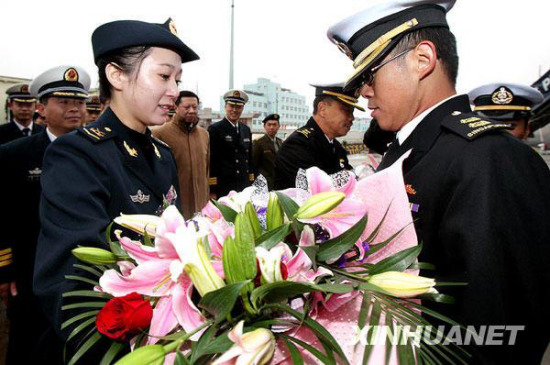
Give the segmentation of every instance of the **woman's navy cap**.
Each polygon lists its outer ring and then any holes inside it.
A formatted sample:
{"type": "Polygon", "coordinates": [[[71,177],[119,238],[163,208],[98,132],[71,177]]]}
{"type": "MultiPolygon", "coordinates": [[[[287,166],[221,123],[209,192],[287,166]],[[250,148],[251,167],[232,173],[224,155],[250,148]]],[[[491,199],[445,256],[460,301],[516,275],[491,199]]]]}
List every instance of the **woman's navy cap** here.
{"type": "Polygon", "coordinates": [[[170,49],[180,55],[183,64],[184,63],[199,59],[198,55],[186,45],[182,41],[177,34],[176,28],[172,19],[168,19],[164,24],[149,23],[141,21],[131,20],[122,20],[110,22],[102,25],[97,28],[92,35],[92,44],[94,55],[94,61],[97,64],[99,58],[116,50],[136,46],[148,46],[166,48],[170,49]]]}

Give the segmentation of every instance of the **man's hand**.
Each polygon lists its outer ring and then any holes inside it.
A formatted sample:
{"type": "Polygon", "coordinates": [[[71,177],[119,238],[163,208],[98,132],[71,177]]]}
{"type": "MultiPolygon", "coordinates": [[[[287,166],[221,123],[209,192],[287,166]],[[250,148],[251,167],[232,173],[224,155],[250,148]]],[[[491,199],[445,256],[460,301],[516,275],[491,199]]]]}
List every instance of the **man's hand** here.
{"type": "Polygon", "coordinates": [[[12,298],[18,295],[16,283],[17,282],[13,281],[12,282],[2,283],[0,285],[0,296],[2,300],[6,306],[9,306],[9,302],[10,294],[12,298]]]}

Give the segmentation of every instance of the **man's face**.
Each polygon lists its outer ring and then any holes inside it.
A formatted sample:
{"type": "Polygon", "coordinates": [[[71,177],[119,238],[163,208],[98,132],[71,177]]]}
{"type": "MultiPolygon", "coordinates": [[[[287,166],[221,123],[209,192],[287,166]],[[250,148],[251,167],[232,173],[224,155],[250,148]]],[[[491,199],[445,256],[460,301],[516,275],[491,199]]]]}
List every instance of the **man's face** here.
{"type": "Polygon", "coordinates": [[[48,129],[57,136],[63,135],[80,127],[85,120],[86,114],[86,104],[84,99],[61,98],[55,97],[49,97],[45,104],[38,104],[38,111],[44,116],[47,121],[48,129]]]}
{"type": "Polygon", "coordinates": [[[506,123],[510,123],[513,127],[514,128],[507,131],[517,138],[521,140],[526,140],[528,137],[529,133],[529,129],[528,122],[524,119],[520,119],[520,120],[508,122],[506,123]]]}
{"type": "Polygon", "coordinates": [[[273,139],[276,135],[278,131],[280,126],[278,121],[276,120],[269,120],[265,122],[264,127],[265,130],[267,135],[271,138],[273,139]]]}
{"type": "Polygon", "coordinates": [[[236,123],[239,119],[243,111],[244,107],[244,105],[238,105],[230,103],[227,102],[225,106],[225,110],[227,118],[234,123],[236,123]]]}
{"type": "Polygon", "coordinates": [[[354,111],[354,107],[348,104],[334,100],[323,101],[326,105],[323,111],[323,116],[327,122],[327,127],[329,130],[328,136],[332,135],[332,138],[344,136],[349,132],[353,124],[354,117],[353,113],[354,111]]]}
{"type": "Polygon", "coordinates": [[[198,100],[193,97],[182,97],[179,104],[176,108],[176,115],[178,120],[187,123],[195,123],[199,121],[198,114],[198,100]]]}
{"type": "Polygon", "coordinates": [[[98,118],[101,113],[101,111],[93,110],[86,110],[86,119],[85,124],[89,124],[89,123],[93,122],[98,119],[98,118]]]}
{"type": "Polygon", "coordinates": [[[30,103],[26,102],[13,101],[8,105],[12,112],[13,117],[19,122],[24,123],[29,123],[32,119],[33,114],[35,110],[35,102],[30,103]]]}
{"type": "MultiPolygon", "coordinates": [[[[368,107],[371,111],[371,117],[376,119],[383,130],[390,131],[399,131],[404,125],[412,120],[416,114],[420,98],[418,85],[418,81],[415,77],[415,74],[409,69],[413,66],[408,60],[410,53],[405,55],[400,59],[388,63],[379,69],[374,75],[373,85],[363,85],[360,90],[361,95],[368,100],[368,107]]],[[[391,53],[381,62],[392,57],[391,53]]]]}

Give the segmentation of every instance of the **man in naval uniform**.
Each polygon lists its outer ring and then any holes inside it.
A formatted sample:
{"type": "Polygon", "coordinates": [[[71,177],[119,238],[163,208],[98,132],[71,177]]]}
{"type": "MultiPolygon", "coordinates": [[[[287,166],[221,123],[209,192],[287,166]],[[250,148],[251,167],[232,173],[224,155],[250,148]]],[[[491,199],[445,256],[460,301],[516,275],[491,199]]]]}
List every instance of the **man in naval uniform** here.
{"type": "MultiPolygon", "coordinates": [[[[456,41],[446,21],[446,13],[454,4],[454,0],[403,0],[381,3],[341,21],[329,29],[328,38],[353,61],[355,70],[345,85],[348,90],[358,89],[382,130],[397,132],[396,137],[383,158],[379,170],[386,168],[412,148],[412,154],[404,161],[403,172],[418,238],[424,245],[419,260],[436,265],[435,275],[438,281],[466,282],[467,286],[437,288],[441,292],[451,294],[456,298],[456,305],[432,305],[463,325],[472,325],[478,333],[485,326],[526,326],[518,331],[499,332],[503,346],[484,345],[469,349],[473,356],[469,363],[539,364],[550,337],[548,304],[550,300],[550,273],[547,262],[550,252],[550,171],[539,155],[526,145],[506,132],[509,124],[493,121],[472,113],[467,95],[456,95],[455,86],[458,69],[456,41]]],[[[498,331],[498,327],[485,327],[485,331],[498,331]]],[[[433,271],[423,275],[434,276],[433,271]]]]}
{"type": "Polygon", "coordinates": [[[254,141],[253,146],[253,167],[256,175],[260,174],[264,176],[267,182],[269,190],[272,190],[274,186],[274,170],[275,158],[282,144],[282,140],[276,136],[280,126],[280,114],[271,114],[266,116],[262,122],[266,133],[260,138],[254,141]]]}
{"type": "Polygon", "coordinates": [[[31,90],[40,97],[37,107],[42,116],[47,117],[48,123],[46,129],[27,138],[21,138],[0,146],[0,164],[5,175],[0,182],[0,190],[8,193],[3,197],[6,210],[4,234],[0,238],[0,295],[8,306],[8,313],[10,320],[10,334],[7,361],[8,365],[23,361],[33,363],[45,360],[37,357],[37,348],[43,332],[49,324],[33,292],[33,277],[37,240],[40,229],[39,214],[39,206],[41,191],[41,177],[43,157],[46,149],[53,140],[80,127],[85,118],[85,102],[90,84],[90,77],[82,68],[71,66],[61,66],[45,71],[32,81],[31,90]]]}
{"type": "Polygon", "coordinates": [[[238,192],[251,185],[254,180],[254,175],[252,169],[252,138],[250,128],[238,121],[249,98],[245,91],[238,90],[229,90],[224,95],[226,117],[207,128],[210,136],[210,194],[212,198],[221,198],[233,190],[238,192]]]}
{"type": "Polygon", "coordinates": [[[343,92],[343,84],[320,85],[315,86],[315,98],[313,104],[313,115],[304,126],[298,129],[285,140],[276,158],[275,165],[275,189],[283,189],[295,187],[295,182],[299,169],[305,169],[316,166],[328,174],[332,174],[345,169],[350,171],[352,167],[348,162],[347,153],[340,143],[336,138],[345,136],[351,128],[354,118],[353,113],[355,108],[364,111],[362,107],[357,104],[357,100],[352,94],[343,92]]]}
{"type": "Polygon", "coordinates": [[[29,92],[29,84],[17,84],[7,89],[6,92],[8,96],[7,100],[10,116],[8,123],[0,125],[0,145],[16,139],[38,133],[44,129],[43,127],[34,123],[32,118],[35,111],[35,104],[36,100],[29,92]]]}
{"type": "Polygon", "coordinates": [[[511,124],[510,133],[521,140],[526,140],[530,133],[529,121],[532,108],[543,100],[543,96],[540,91],[527,85],[508,83],[491,83],[475,88],[468,93],[471,102],[474,106],[474,112],[479,116],[511,124]]]}

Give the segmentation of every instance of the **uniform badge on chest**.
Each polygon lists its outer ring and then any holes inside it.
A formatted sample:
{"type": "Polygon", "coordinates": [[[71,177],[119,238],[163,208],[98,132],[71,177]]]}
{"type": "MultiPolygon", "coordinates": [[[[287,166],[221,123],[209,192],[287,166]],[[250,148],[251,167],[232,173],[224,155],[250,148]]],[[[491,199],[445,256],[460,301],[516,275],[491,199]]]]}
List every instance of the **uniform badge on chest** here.
{"type": "Polygon", "coordinates": [[[225,137],[225,141],[228,142],[233,142],[233,137],[229,135],[226,135],[225,137]]]}
{"type": "Polygon", "coordinates": [[[41,175],[42,171],[39,167],[37,167],[31,170],[28,170],[29,175],[28,176],[28,180],[31,181],[36,181],[40,180],[41,175]]]}
{"type": "Polygon", "coordinates": [[[150,195],[146,195],[140,190],[138,190],[136,195],[130,195],[130,199],[133,201],[131,202],[143,204],[144,203],[149,202],[150,198],[150,195]]]}

